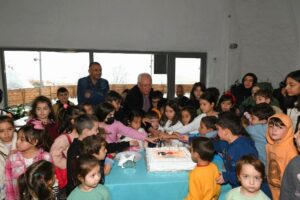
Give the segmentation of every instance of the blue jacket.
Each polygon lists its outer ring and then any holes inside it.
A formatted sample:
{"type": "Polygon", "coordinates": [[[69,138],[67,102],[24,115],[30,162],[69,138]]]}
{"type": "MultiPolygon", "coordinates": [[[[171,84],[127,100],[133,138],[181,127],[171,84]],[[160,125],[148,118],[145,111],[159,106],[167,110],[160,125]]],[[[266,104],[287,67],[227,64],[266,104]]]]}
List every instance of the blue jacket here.
{"type": "Polygon", "coordinates": [[[258,152],[258,156],[259,158],[264,164],[266,167],[266,146],[267,142],[266,137],[267,125],[265,124],[258,124],[254,125],[251,125],[245,128],[254,142],[255,144],[255,146],[258,152]]]}
{"type": "Polygon", "coordinates": [[[97,105],[100,103],[104,102],[106,97],[109,90],[109,85],[108,81],[102,78],[101,78],[97,81],[95,85],[92,82],[90,76],[85,77],[81,78],[78,81],[77,88],[77,92],[78,104],[86,103],[90,103],[93,105],[97,105]],[[86,98],[85,95],[85,93],[90,93],[90,98],[86,98]]]}
{"type": "Polygon", "coordinates": [[[220,155],[222,157],[226,171],[222,172],[223,177],[226,183],[229,183],[233,188],[239,186],[239,182],[236,175],[236,163],[242,156],[247,155],[254,155],[256,158],[258,155],[257,151],[252,140],[244,136],[240,136],[240,137],[230,144],[224,141],[219,140],[217,141],[213,141],[215,149],[220,155]]]}

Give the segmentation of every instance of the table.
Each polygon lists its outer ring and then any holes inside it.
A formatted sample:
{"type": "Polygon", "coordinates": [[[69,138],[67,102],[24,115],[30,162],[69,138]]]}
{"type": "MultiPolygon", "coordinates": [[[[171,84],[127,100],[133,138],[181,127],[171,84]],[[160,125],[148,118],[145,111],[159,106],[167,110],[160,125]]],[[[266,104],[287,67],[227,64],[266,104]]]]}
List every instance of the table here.
{"type": "MultiPolygon", "coordinates": [[[[144,157],[138,161],[135,168],[127,168],[123,169],[117,165],[116,161],[110,174],[106,176],[106,180],[105,184],[108,188],[111,194],[113,200],[178,200],[182,200],[187,195],[188,191],[188,172],[185,171],[181,172],[147,172],[146,165],[144,157]]],[[[222,186],[220,199],[224,199],[225,195],[231,188],[229,184],[222,186]]],[[[220,170],[223,163],[222,159],[216,155],[213,161],[218,167],[220,170]]]]}

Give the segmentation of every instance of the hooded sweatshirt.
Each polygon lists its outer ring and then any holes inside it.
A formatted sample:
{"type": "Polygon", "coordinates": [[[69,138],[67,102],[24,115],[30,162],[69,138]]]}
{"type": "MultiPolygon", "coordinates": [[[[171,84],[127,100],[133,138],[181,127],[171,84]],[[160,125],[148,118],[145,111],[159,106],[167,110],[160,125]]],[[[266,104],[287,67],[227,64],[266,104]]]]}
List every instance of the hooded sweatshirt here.
{"type": "Polygon", "coordinates": [[[274,141],[270,136],[269,132],[269,128],[267,128],[266,138],[268,143],[266,146],[267,168],[267,175],[268,181],[274,200],[278,200],[279,199],[281,183],[282,177],[286,167],[292,158],[293,159],[297,154],[297,150],[293,142],[293,135],[294,137],[292,122],[288,116],[284,114],[275,114],[269,118],[269,120],[276,117],[280,119],[284,123],[287,128],[287,132],[280,141],[274,141]]]}

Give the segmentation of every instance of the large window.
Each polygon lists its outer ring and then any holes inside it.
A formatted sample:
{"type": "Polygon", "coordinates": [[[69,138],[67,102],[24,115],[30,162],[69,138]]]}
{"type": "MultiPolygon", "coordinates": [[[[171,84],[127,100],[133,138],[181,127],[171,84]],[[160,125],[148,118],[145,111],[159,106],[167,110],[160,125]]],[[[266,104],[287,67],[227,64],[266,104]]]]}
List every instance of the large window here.
{"type": "Polygon", "coordinates": [[[42,58],[41,56],[42,64],[42,76],[43,82],[45,86],[62,85],[76,85],[79,78],[83,77],[88,75],[89,57],[89,53],[72,53],[50,52],[42,52],[42,58]]]}
{"type": "Polygon", "coordinates": [[[35,51],[6,51],[4,52],[5,60],[5,69],[6,73],[7,89],[33,88],[36,87],[40,86],[40,76],[39,74],[40,70],[39,66],[39,62],[36,62],[36,60],[39,56],[39,52],[35,51]]]}
{"type": "Polygon", "coordinates": [[[175,84],[183,84],[189,92],[189,88],[193,83],[201,80],[205,82],[206,53],[171,53],[166,52],[152,53],[138,53],[134,52],[118,53],[96,52],[73,52],[51,51],[41,51],[7,50],[3,51],[5,67],[6,89],[8,93],[5,97],[7,97],[7,106],[31,103],[35,97],[42,94],[52,99],[56,99],[56,92],[59,86],[67,86],[74,103],[76,103],[76,87],[78,79],[88,75],[88,66],[92,59],[102,65],[102,77],[108,80],[112,89],[120,93],[125,89],[128,89],[137,83],[137,78],[140,73],[147,73],[151,74],[153,82],[153,89],[161,91],[170,98],[174,97],[175,84]],[[165,62],[154,62],[155,55],[161,55],[166,57],[165,62]],[[156,70],[154,70],[154,63],[156,63],[156,70]],[[154,71],[158,73],[164,74],[155,74],[154,71]]]}
{"type": "Polygon", "coordinates": [[[102,64],[102,77],[108,80],[110,84],[137,84],[137,78],[140,73],[147,73],[152,74],[153,84],[167,84],[167,74],[154,74],[153,63],[153,54],[140,54],[118,53],[94,53],[94,60],[102,64]]]}
{"type": "Polygon", "coordinates": [[[88,74],[89,57],[89,53],[73,53],[51,52],[25,51],[4,51],[7,86],[7,90],[12,89],[31,88],[43,86],[68,85],[72,85],[77,84],[77,80],[81,77],[88,74]]]}

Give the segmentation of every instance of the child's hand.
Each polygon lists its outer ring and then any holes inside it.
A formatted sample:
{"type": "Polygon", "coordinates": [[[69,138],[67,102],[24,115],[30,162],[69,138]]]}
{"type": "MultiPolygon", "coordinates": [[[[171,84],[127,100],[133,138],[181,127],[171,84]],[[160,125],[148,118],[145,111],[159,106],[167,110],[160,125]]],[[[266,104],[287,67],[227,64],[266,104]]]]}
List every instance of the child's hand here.
{"type": "Polygon", "coordinates": [[[150,125],[151,121],[151,120],[147,118],[143,118],[142,121],[142,123],[146,126],[147,123],[149,123],[150,125]]]}
{"type": "Polygon", "coordinates": [[[220,175],[216,180],[217,183],[220,184],[224,184],[225,182],[224,178],[223,177],[222,173],[220,173],[220,175]]]}
{"type": "Polygon", "coordinates": [[[146,138],[146,142],[147,141],[154,144],[159,140],[157,139],[159,138],[155,137],[148,138],[150,137],[146,138]]]}
{"type": "Polygon", "coordinates": [[[188,142],[189,138],[189,136],[187,135],[180,135],[179,138],[179,140],[184,142],[188,142]]]}
{"type": "Polygon", "coordinates": [[[160,131],[156,130],[153,128],[149,128],[149,133],[150,133],[155,136],[159,135],[160,133],[160,131]]]}
{"type": "Polygon", "coordinates": [[[139,142],[135,140],[131,140],[130,142],[130,146],[139,146],[139,142]]]}
{"type": "Polygon", "coordinates": [[[109,164],[105,164],[104,167],[104,174],[107,175],[109,174],[112,168],[113,167],[109,164]]]}

